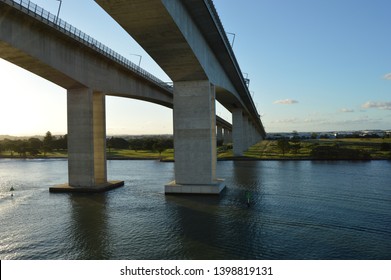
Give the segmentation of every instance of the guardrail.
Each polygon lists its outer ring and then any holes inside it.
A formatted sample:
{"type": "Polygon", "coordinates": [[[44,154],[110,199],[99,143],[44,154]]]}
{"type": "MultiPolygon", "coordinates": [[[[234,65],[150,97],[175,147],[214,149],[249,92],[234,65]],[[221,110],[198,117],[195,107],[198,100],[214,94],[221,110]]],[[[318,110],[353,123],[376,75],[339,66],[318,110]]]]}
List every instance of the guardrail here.
{"type": "Polygon", "coordinates": [[[2,2],[14,7],[23,12],[60,31],[70,37],[97,51],[112,60],[118,63],[157,85],[167,90],[172,91],[172,86],[162,81],[153,75],[132,62],[95,39],[80,30],[34,3],[28,0],[0,0],[2,2]]]}
{"type": "Polygon", "coordinates": [[[211,15],[215,22],[216,26],[220,32],[220,33],[225,44],[228,52],[231,57],[232,60],[245,89],[247,95],[257,116],[259,116],[255,105],[252,98],[249,90],[247,86],[246,87],[246,82],[241,71],[230,43],[227,36],[224,28],[221,21],[216,9],[214,5],[213,0],[204,0],[204,2],[208,8],[211,15]]]}

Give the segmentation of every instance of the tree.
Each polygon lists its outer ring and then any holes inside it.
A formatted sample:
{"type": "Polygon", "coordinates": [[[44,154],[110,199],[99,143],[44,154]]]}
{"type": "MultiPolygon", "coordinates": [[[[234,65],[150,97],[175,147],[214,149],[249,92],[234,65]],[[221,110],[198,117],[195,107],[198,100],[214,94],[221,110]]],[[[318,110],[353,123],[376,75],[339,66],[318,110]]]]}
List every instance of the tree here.
{"type": "Polygon", "coordinates": [[[50,131],[47,131],[47,132],[43,140],[43,148],[44,154],[45,156],[47,152],[51,152],[53,148],[53,140],[55,139],[52,135],[50,131]]]}
{"type": "Polygon", "coordinates": [[[67,150],[67,134],[63,135],[65,136],[61,136],[58,138],[53,140],[53,144],[52,148],[56,150],[67,150]]]}
{"type": "Polygon", "coordinates": [[[158,153],[159,151],[159,156],[161,159],[161,154],[165,149],[166,151],[166,146],[163,140],[161,139],[160,139],[155,143],[153,145],[153,150],[157,151],[158,153]]]}
{"type": "Polygon", "coordinates": [[[290,144],[290,148],[294,154],[297,154],[301,147],[301,143],[299,142],[297,142],[293,144],[290,144]]]}
{"type": "Polygon", "coordinates": [[[295,129],[292,133],[292,141],[294,142],[298,142],[300,139],[300,137],[297,131],[295,129]]]}
{"type": "Polygon", "coordinates": [[[43,144],[41,140],[37,138],[29,138],[28,141],[28,146],[30,149],[34,149],[39,150],[42,148],[42,144],[43,144]]]}
{"type": "Polygon", "coordinates": [[[15,145],[14,147],[14,151],[18,153],[22,158],[22,156],[25,157],[26,155],[26,154],[28,147],[27,141],[17,140],[18,141],[13,141],[15,145]]]}
{"type": "Polygon", "coordinates": [[[281,139],[277,140],[277,147],[279,148],[283,155],[285,155],[285,151],[286,152],[290,150],[290,145],[288,140],[286,139],[281,139]]]}
{"type": "Polygon", "coordinates": [[[129,142],[126,140],[122,138],[116,137],[112,137],[107,140],[107,146],[108,148],[121,149],[128,149],[129,147],[129,142]]]}
{"type": "Polygon", "coordinates": [[[37,138],[29,138],[28,141],[28,145],[27,149],[28,153],[32,156],[36,156],[36,155],[40,154],[40,149],[41,151],[42,145],[43,145],[41,140],[37,138]]]}
{"type": "Polygon", "coordinates": [[[142,150],[143,148],[143,140],[141,139],[135,138],[137,139],[133,139],[129,140],[130,148],[136,151],[137,152],[138,150],[142,150]]]}

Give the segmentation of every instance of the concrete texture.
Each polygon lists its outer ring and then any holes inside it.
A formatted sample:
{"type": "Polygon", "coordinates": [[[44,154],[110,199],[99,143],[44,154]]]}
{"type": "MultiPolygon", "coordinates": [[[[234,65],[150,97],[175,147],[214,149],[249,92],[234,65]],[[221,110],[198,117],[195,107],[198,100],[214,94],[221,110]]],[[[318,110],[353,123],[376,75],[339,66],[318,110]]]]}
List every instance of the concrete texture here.
{"type": "Polygon", "coordinates": [[[106,140],[105,111],[105,97],[103,93],[95,92],[91,89],[87,88],[81,88],[68,90],[67,95],[68,137],[68,169],[69,185],[76,187],[93,187],[100,184],[105,184],[107,181],[106,158],[106,150],[105,152],[106,140]]]}
{"type": "Polygon", "coordinates": [[[233,112],[233,138],[235,155],[241,155],[249,145],[247,138],[251,132],[247,121],[252,121],[259,132],[264,134],[263,127],[233,53],[224,37],[210,1],[152,0],[96,0],[100,5],[123,26],[158,63],[174,82],[174,92],[159,86],[133,71],[114,61],[77,38],[70,36],[52,23],[46,23],[41,19],[32,17],[0,1],[0,57],[68,89],[68,119],[69,189],[96,189],[108,185],[107,178],[105,144],[105,94],[139,99],[174,108],[175,176],[175,183],[167,186],[167,191],[179,190],[183,192],[219,193],[224,185],[216,177],[216,129],[215,100],[217,95],[221,104],[233,112]]]}
{"type": "Polygon", "coordinates": [[[103,55],[96,50],[87,46],[81,42],[39,20],[0,2],[0,57],[42,77],[66,89],[85,87],[92,88],[97,91],[104,92],[108,95],[118,96],[144,100],[172,108],[172,92],[159,86],[103,55]]]}
{"type": "Polygon", "coordinates": [[[165,185],[165,194],[220,194],[221,192],[225,187],[226,186],[223,180],[218,180],[213,183],[214,184],[206,185],[199,185],[195,184],[191,185],[186,185],[176,184],[176,182],[175,181],[171,182],[167,185],[165,185]]]}
{"type": "Polygon", "coordinates": [[[216,98],[224,107],[231,111],[236,108],[241,108],[251,119],[256,124],[257,130],[265,132],[262,124],[238,64],[228,41],[225,37],[225,32],[220,27],[221,23],[213,12],[213,5],[212,1],[178,0],[94,0],[112,17],[141,45],[162,68],[174,82],[181,81],[209,80],[216,88],[216,98]]]}
{"type": "Polygon", "coordinates": [[[207,81],[192,81],[188,82],[178,82],[174,83],[174,115],[174,134],[175,180],[177,184],[199,184],[204,185],[213,184],[216,180],[216,164],[217,160],[216,147],[216,128],[215,105],[215,92],[214,86],[207,81]]]}
{"type": "Polygon", "coordinates": [[[234,109],[232,112],[232,126],[233,126],[232,130],[233,146],[233,150],[234,156],[242,156],[245,149],[244,144],[244,133],[245,133],[243,125],[243,112],[242,110],[238,108],[239,109],[234,109]]]}
{"type": "Polygon", "coordinates": [[[65,184],[54,186],[49,188],[49,191],[55,193],[64,193],[68,192],[77,193],[98,193],[103,192],[114,189],[119,187],[124,186],[124,181],[109,181],[109,182],[102,184],[97,185],[93,187],[78,187],[70,186],[69,184],[65,184]]]}
{"type": "Polygon", "coordinates": [[[217,126],[217,134],[216,136],[218,141],[223,140],[224,142],[223,133],[223,127],[222,127],[218,125],[217,126]]]}

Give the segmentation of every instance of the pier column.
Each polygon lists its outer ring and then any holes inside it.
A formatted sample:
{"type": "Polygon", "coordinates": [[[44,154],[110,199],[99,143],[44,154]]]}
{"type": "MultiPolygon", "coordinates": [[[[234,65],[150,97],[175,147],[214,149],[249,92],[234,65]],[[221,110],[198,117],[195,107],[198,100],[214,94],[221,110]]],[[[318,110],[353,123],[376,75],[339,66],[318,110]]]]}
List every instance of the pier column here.
{"type": "Polygon", "coordinates": [[[106,133],[105,110],[105,94],[100,92],[95,92],[89,88],[79,88],[73,89],[67,91],[67,108],[68,130],[68,184],[52,187],[49,191],[58,192],[99,192],[114,188],[123,185],[123,181],[119,181],[107,182],[106,154],[106,133]]]}
{"type": "Polygon", "coordinates": [[[224,141],[224,144],[227,144],[232,142],[230,139],[230,131],[226,128],[224,128],[224,133],[223,137],[224,141]]]}
{"type": "Polygon", "coordinates": [[[219,126],[217,126],[217,141],[222,140],[224,141],[223,134],[223,127],[219,126]]]}
{"type": "Polygon", "coordinates": [[[243,133],[244,137],[243,141],[244,145],[243,148],[243,152],[247,150],[248,150],[249,146],[250,146],[249,141],[249,123],[248,118],[245,114],[243,117],[243,133]]]}
{"type": "Polygon", "coordinates": [[[233,148],[234,156],[241,156],[243,155],[244,147],[244,141],[243,136],[244,138],[243,119],[243,114],[242,109],[238,108],[232,110],[232,130],[233,144],[233,148]]]}
{"type": "Polygon", "coordinates": [[[216,164],[217,160],[216,141],[215,89],[215,87],[208,81],[184,81],[184,82],[174,82],[174,103],[173,112],[174,136],[175,181],[165,186],[165,193],[219,193],[225,186],[222,181],[216,178],[216,164]]]}
{"type": "Polygon", "coordinates": [[[92,187],[107,182],[106,160],[105,145],[105,99],[103,93],[95,93],[90,89],[86,88],[68,90],[68,158],[69,184],[72,186],[92,187]]]}

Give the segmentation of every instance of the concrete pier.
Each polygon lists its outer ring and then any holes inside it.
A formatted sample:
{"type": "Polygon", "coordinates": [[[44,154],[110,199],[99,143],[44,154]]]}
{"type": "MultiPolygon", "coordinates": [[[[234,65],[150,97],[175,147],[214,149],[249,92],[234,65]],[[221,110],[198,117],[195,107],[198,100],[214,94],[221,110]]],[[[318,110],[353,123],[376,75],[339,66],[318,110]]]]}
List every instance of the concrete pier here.
{"type": "Polygon", "coordinates": [[[197,193],[218,194],[225,187],[224,183],[216,178],[216,165],[217,161],[216,140],[215,90],[215,87],[208,81],[185,81],[185,82],[174,82],[174,135],[175,181],[172,182],[165,186],[165,193],[197,193]]]}
{"type": "Polygon", "coordinates": [[[218,125],[217,126],[217,141],[221,141],[222,139],[224,142],[223,133],[223,127],[222,127],[218,125]]]}
{"type": "Polygon", "coordinates": [[[78,88],[67,91],[68,142],[68,185],[61,185],[50,188],[50,191],[63,191],[100,192],[121,185],[121,181],[107,182],[106,153],[105,97],[104,93],[96,92],[89,88],[78,88]]]}
{"type": "Polygon", "coordinates": [[[244,128],[243,126],[244,122],[243,113],[242,109],[239,108],[237,109],[232,110],[232,123],[233,129],[232,127],[233,145],[233,150],[234,156],[242,156],[245,149],[244,146],[244,128]]]}

